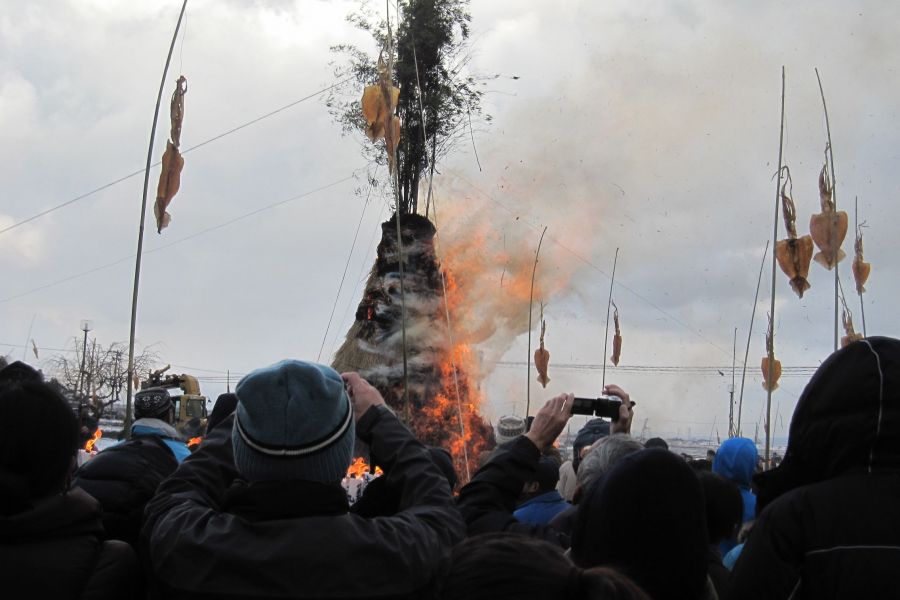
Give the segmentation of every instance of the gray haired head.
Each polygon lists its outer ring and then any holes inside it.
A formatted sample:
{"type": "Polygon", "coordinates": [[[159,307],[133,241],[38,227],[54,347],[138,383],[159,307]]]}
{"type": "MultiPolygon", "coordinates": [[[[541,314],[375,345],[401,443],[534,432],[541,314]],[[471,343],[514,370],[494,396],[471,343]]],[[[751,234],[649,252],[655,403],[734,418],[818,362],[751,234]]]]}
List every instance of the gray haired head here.
{"type": "Polygon", "coordinates": [[[618,433],[599,439],[585,457],[581,461],[577,473],[576,481],[579,488],[586,490],[598,479],[613,467],[619,460],[628,455],[644,449],[643,444],[629,435],[618,433]]]}

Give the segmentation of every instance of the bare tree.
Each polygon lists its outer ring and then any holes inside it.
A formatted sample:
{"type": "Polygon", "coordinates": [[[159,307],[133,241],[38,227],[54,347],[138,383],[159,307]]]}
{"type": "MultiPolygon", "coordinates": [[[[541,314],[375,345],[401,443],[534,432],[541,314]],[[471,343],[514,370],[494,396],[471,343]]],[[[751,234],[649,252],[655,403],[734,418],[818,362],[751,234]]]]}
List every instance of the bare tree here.
{"type": "MultiPolygon", "coordinates": [[[[55,355],[49,359],[47,367],[50,375],[82,401],[95,418],[99,418],[105,409],[118,401],[127,383],[127,368],[128,346],[123,342],[114,342],[107,346],[100,344],[95,340],[88,344],[86,356],[82,356],[82,344],[80,339],[73,337],[74,352],[55,355]]],[[[135,356],[135,372],[149,371],[150,367],[159,362],[158,355],[146,347],[139,355],[135,356]]]]}

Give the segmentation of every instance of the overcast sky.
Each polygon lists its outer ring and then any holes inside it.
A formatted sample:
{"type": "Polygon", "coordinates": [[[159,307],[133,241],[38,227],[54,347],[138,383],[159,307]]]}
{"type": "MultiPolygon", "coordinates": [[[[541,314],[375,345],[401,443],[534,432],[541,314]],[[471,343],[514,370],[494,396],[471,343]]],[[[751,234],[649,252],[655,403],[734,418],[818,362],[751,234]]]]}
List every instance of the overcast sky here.
{"type": "MultiPolygon", "coordinates": [[[[532,257],[543,226],[548,227],[538,272],[547,312],[551,384],[543,391],[532,381],[532,403],[567,390],[583,395],[599,393],[606,306],[614,253],[620,248],[613,296],[620,311],[624,340],[620,370],[609,368],[606,381],[622,384],[638,403],[637,432],[644,423],[655,434],[726,435],[734,328],[738,329],[738,363],[742,361],[762,251],[772,235],[782,64],[787,71],[785,159],[791,168],[801,233],[819,207],[816,183],[825,145],[825,126],[814,69],[821,73],[831,120],[839,207],[851,210],[858,197],[860,221],[865,221],[866,259],[873,264],[865,308],[868,334],[897,336],[898,321],[891,308],[897,293],[900,133],[899,4],[887,1],[710,2],[706,1],[607,2],[478,0],[472,3],[472,74],[488,78],[483,106],[494,122],[477,124],[471,141],[445,160],[435,181],[443,248],[460,249],[480,239],[484,264],[496,273],[502,256],[532,257]],[[643,368],[729,366],[724,374],[643,368]]],[[[388,214],[383,198],[364,199],[366,165],[358,137],[343,137],[319,95],[186,153],[181,190],[170,206],[172,225],[157,236],[149,206],[138,327],[138,347],[150,346],[178,371],[197,374],[210,397],[224,391],[225,370],[239,374],[285,357],[316,359],[332,309],[336,312],[321,361],[340,343],[351,321],[377,241],[376,227],[388,214]],[[341,294],[336,294],[358,222],[361,227],[341,294]]],[[[102,0],[8,2],[0,19],[0,230],[142,169],[163,62],[181,3],[102,0]]],[[[351,41],[375,53],[371,40],[343,21],[355,2],[190,0],[166,86],[167,99],[180,72],[189,79],[181,147],[185,150],[334,84],[331,45],[351,41]]],[[[42,351],[38,365],[80,335],[79,322],[88,317],[99,342],[127,341],[142,179],[138,174],[0,235],[0,353],[21,359],[30,334],[42,351]]],[[[776,353],[786,367],[816,366],[832,348],[833,275],[814,263],[804,299],[795,298],[780,270],[777,278],[776,353]]],[[[483,342],[487,417],[524,410],[525,368],[525,329],[512,326],[483,342]]],[[[767,261],[750,350],[743,414],[751,436],[766,400],[759,376],[772,265],[767,261]]],[[[785,377],[772,400],[776,435],[782,435],[807,376],[785,377]]],[[[858,330],[862,325],[851,275],[852,231],[840,271],[858,330]]],[[[153,157],[159,160],[169,126],[164,108],[153,157]]],[[[472,314],[493,308],[483,301],[472,314]]],[[[151,172],[151,196],[159,173],[151,172]]]]}

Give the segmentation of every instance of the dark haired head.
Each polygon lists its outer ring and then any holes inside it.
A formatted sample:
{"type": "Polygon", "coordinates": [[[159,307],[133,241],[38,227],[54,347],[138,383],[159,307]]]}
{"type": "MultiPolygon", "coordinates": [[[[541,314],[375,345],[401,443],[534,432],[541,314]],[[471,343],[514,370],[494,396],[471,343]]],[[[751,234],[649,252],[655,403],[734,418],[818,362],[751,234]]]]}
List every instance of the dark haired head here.
{"type": "Polygon", "coordinates": [[[63,491],[78,444],[78,422],[73,412],[59,393],[41,381],[25,380],[0,386],[0,422],[8,424],[7,431],[0,438],[0,514],[6,515],[15,514],[32,506],[35,500],[63,491]]]}
{"type": "Polygon", "coordinates": [[[624,457],[608,472],[593,484],[579,503],[575,526],[573,530],[571,554],[575,563],[583,567],[611,566],[620,570],[631,578],[656,600],[698,598],[706,587],[708,542],[703,493],[697,476],[683,460],[671,452],[659,449],[646,449],[624,457]]]}
{"type": "Polygon", "coordinates": [[[731,539],[742,522],[743,510],[743,503],[740,491],[735,483],[711,472],[699,472],[698,474],[704,493],[706,508],[707,530],[710,544],[717,544],[724,540],[731,539]]]}
{"type": "Polygon", "coordinates": [[[21,361],[16,361],[0,369],[0,386],[17,382],[28,381],[41,382],[43,379],[41,373],[32,367],[21,361]]]}
{"type": "Polygon", "coordinates": [[[450,569],[444,580],[440,597],[444,600],[495,600],[531,598],[569,600],[649,600],[648,596],[626,577],[609,568],[582,569],[573,565],[558,546],[537,539],[515,534],[499,533],[472,537],[457,546],[452,553],[450,569]]]}

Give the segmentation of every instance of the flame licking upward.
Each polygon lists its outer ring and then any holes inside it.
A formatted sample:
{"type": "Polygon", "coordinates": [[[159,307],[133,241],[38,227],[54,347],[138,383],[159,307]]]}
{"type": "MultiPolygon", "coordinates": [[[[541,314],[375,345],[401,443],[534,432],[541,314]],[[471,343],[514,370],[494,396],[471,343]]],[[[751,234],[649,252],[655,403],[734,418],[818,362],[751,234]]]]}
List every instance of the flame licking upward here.
{"type": "Polygon", "coordinates": [[[95,444],[102,436],[102,430],[98,427],[91,438],[85,443],[84,450],[90,453],[94,452],[93,448],[95,444]]]}
{"type": "MultiPolygon", "coordinates": [[[[360,478],[364,474],[370,471],[370,467],[366,461],[361,457],[356,457],[347,470],[346,476],[360,478]]],[[[375,469],[374,475],[378,476],[384,473],[380,467],[376,466],[375,469]]]]}
{"type": "Polygon", "coordinates": [[[193,450],[195,446],[198,446],[201,442],[203,438],[200,436],[196,437],[194,437],[189,439],[187,443],[188,448],[192,449],[193,450]]]}

